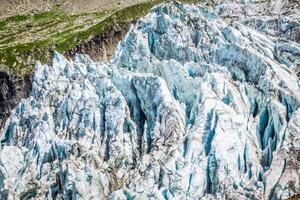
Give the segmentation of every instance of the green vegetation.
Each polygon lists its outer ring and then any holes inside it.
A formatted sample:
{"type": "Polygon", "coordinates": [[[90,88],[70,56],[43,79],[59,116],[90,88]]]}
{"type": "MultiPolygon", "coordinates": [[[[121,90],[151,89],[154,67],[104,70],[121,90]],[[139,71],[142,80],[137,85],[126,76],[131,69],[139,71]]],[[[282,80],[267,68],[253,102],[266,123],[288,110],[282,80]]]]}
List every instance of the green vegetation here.
{"type": "Polygon", "coordinates": [[[15,16],[13,16],[8,18],[3,21],[0,22],[0,31],[5,29],[6,25],[10,23],[16,23],[20,22],[25,21],[29,18],[29,16],[19,15],[15,16]]]}
{"type": "Polygon", "coordinates": [[[110,25],[116,22],[121,23],[119,22],[124,22],[132,20],[135,20],[145,15],[149,12],[152,7],[160,2],[163,2],[160,0],[158,1],[149,2],[132,6],[123,9],[115,12],[105,19],[99,23],[93,26],[86,30],[72,34],[68,33],[68,35],[66,35],[65,40],[62,40],[59,44],[56,49],[58,52],[62,52],[71,48],[84,41],[85,41],[92,36],[99,34],[100,34],[110,25]]]}
{"type": "MultiPolygon", "coordinates": [[[[22,74],[32,71],[35,60],[38,60],[45,63],[49,60],[52,51],[58,46],[62,47],[61,43],[65,43],[66,37],[73,37],[83,31],[92,27],[107,17],[108,12],[101,12],[83,15],[69,16],[65,14],[57,9],[53,9],[53,10],[29,16],[16,16],[8,18],[0,23],[0,63],[9,69],[9,70],[21,75],[22,74]]],[[[60,53],[77,45],[73,43],[60,49],[60,53]]]]}
{"type": "MultiPolygon", "coordinates": [[[[45,63],[48,61],[51,56],[51,52],[55,50],[62,53],[73,48],[78,44],[84,43],[94,36],[103,33],[107,27],[111,24],[135,20],[147,14],[154,5],[163,2],[163,0],[156,0],[135,5],[119,10],[102,11],[95,13],[90,13],[70,16],[55,8],[49,11],[29,16],[14,16],[0,22],[0,63],[9,68],[9,70],[21,75],[32,71],[35,59],[45,63]]],[[[196,2],[191,0],[185,0],[182,2],[191,3],[196,2]]]]}

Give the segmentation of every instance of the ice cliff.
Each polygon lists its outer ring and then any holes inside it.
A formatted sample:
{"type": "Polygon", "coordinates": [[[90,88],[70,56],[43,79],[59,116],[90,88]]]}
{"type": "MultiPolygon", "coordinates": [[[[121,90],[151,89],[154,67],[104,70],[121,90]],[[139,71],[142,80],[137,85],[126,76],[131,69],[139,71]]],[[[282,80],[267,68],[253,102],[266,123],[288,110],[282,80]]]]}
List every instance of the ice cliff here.
{"type": "Polygon", "coordinates": [[[0,199],[129,199],[285,199],[300,191],[300,82],[296,72],[300,64],[300,44],[265,35],[239,23],[229,25],[215,14],[200,6],[175,3],[167,3],[156,7],[144,18],[140,20],[131,29],[116,51],[112,61],[96,63],[83,55],[78,55],[72,62],[56,52],[52,65],[37,64],[30,98],[22,100],[12,112],[1,133],[0,168],[0,199]]]}

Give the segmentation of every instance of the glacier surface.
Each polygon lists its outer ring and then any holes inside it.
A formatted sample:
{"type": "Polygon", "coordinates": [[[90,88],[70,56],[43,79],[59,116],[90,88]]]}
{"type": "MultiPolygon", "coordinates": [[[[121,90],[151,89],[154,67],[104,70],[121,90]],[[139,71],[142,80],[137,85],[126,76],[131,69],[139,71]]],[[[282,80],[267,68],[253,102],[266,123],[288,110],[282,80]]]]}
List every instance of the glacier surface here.
{"type": "Polygon", "coordinates": [[[119,46],[112,61],[96,63],[86,56],[78,54],[74,60],[68,60],[56,52],[52,65],[37,64],[34,79],[32,92],[28,99],[23,99],[11,113],[1,134],[0,165],[0,195],[2,199],[139,199],[285,199],[300,191],[300,82],[296,72],[300,64],[300,44],[265,35],[239,23],[228,24],[215,14],[198,5],[184,5],[176,2],[163,4],[154,8],[149,14],[134,25],[119,46]]]}

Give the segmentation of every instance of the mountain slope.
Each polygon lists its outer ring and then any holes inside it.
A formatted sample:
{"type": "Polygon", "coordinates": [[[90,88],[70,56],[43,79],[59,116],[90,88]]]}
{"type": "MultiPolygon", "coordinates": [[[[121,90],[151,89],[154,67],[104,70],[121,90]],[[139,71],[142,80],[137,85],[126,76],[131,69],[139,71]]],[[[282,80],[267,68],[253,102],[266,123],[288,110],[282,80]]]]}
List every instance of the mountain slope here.
{"type": "Polygon", "coordinates": [[[98,12],[101,10],[110,10],[118,8],[126,7],[140,3],[148,1],[146,0],[129,0],[131,1],[126,0],[120,1],[122,0],[100,0],[102,1],[94,0],[89,0],[88,2],[84,0],[29,0],[31,1],[25,0],[5,0],[0,6],[0,19],[18,15],[26,15],[36,13],[34,14],[43,12],[48,11],[56,7],[63,11],[69,15],[76,15],[80,14],[98,12]]]}
{"type": "Polygon", "coordinates": [[[2,131],[0,156],[2,181],[0,185],[2,198],[41,199],[247,199],[285,199],[299,192],[300,110],[300,98],[299,79],[295,71],[300,62],[300,47],[298,43],[283,40],[265,35],[239,23],[229,25],[215,14],[198,5],[185,5],[174,2],[160,5],[154,8],[151,13],[134,25],[118,47],[112,60],[103,62],[94,62],[86,56],[78,55],[74,61],[67,60],[61,54],[55,53],[52,65],[37,64],[30,97],[21,101],[17,108],[13,110],[2,131]]]}
{"type": "MultiPolygon", "coordinates": [[[[10,9],[6,8],[7,4],[11,6],[18,4],[27,13],[19,12],[17,8],[13,10],[19,14],[0,20],[0,123],[0,127],[2,127],[8,116],[11,109],[15,108],[21,98],[27,98],[32,88],[32,75],[37,59],[43,63],[50,63],[54,49],[69,58],[74,58],[74,53],[82,53],[89,54],[94,61],[106,60],[111,58],[119,41],[125,36],[131,25],[139,18],[146,15],[150,11],[151,7],[163,1],[160,0],[152,1],[124,1],[120,4],[117,4],[118,1],[110,1],[111,6],[106,6],[108,1],[91,1],[85,6],[80,6],[86,1],[78,0],[73,0],[61,2],[36,0],[37,1],[9,1],[0,5],[0,9],[10,9]],[[85,8],[89,8],[89,6],[95,10],[95,12],[84,12],[85,8]],[[35,12],[31,12],[37,5],[40,9],[35,12]],[[66,7],[70,4],[73,11],[69,11],[66,7]],[[46,9],[49,4],[53,5],[46,9]]],[[[194,2],[186,0],[182,2],[194,2]]],[[[1,12],[1,16],[6,14],[1,12]]]]}

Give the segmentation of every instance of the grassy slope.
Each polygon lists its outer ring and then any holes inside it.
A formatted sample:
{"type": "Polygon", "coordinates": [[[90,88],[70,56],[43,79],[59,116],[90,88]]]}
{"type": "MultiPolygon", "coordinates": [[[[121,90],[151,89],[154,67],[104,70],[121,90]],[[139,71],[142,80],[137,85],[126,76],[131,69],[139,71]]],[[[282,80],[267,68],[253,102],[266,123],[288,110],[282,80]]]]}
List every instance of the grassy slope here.
{"type": "MultiPolygon", "coordinates": [[[[89,40],[92,37],[103,32],[105,28],[114,23],[128,21],[140,18],[148,13],[153,6],[164,1],[162,0],[157,0],[135,5],[119,10],[102,11],[100,12],[69,16],[55,8],[50,11],[37,14],[30,16],[14,16],[0,22],[0,65],[3,65],[11,71],[20,75],[32,71],[34,61],[37,60],[46,63],[53,49],[59,52],[63,52],[72,48],[79,44],[89,40]]],[[[181,2],[191,3],[196,2],[195,0],[184,0],[181,2]]]]}

